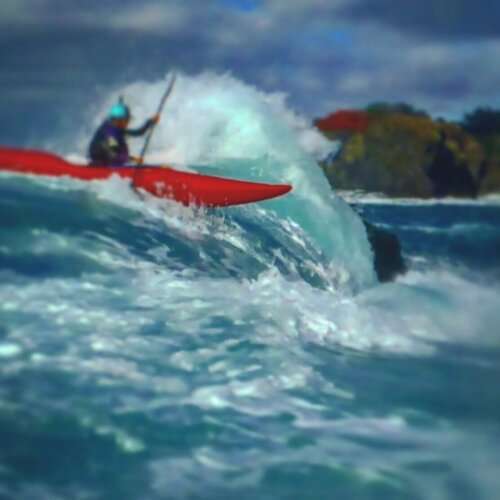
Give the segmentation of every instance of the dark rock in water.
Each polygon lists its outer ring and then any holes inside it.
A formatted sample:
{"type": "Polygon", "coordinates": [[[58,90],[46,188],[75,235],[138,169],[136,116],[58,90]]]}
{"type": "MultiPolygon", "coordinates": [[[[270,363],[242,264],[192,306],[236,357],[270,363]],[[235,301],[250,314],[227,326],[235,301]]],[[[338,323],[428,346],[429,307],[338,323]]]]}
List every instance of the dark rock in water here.
{"type": "Polygon", "coordinates": [[[401,247],[397,236],[389,231],[380,228],[370,223],[363,219],[367,232],[368,238],[374,253],[374,265],[377,276],[380,282],[387,282],[392,280],[399,274],[405,273],[407,269],[401,253],[401,247]]]}

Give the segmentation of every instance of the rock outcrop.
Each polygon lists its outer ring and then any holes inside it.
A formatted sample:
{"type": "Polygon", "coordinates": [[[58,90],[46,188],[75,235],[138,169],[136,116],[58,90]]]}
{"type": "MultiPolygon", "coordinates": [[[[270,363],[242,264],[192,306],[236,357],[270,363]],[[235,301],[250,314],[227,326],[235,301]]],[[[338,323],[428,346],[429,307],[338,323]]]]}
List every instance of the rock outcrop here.
{"type": "Polygon", "coordinates": [[[387,282],[392,280],[398,275],[406,272],[407,268],[402,256],[400,243],[396,235],[384,229],[378,227],[364,220],[363,221],[367,231],[367,235],[374,254],[374,266],[379,282],[387,282]]]}

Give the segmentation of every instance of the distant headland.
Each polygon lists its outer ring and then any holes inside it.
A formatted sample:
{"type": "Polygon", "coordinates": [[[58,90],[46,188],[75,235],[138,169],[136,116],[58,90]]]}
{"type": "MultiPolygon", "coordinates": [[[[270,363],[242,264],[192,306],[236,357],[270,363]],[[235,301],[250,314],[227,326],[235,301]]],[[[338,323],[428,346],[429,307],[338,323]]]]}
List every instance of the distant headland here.
{"type": "Polygon", "coordinates": [[[315,126],[329,138],[341,140],[341,150],[320,163],[330,182],[338,190],[359,190],[381,193],[391,197],[412,197],[425,198],[451,196],[456,197],[474,197],[500,192],[500,111],[488,108],[480,108],[466,115],[461,122],[448,122],[441,119],[436,120],[407,104],[376,103],[363,110],[340,110],[315,121],[315,126]]]}

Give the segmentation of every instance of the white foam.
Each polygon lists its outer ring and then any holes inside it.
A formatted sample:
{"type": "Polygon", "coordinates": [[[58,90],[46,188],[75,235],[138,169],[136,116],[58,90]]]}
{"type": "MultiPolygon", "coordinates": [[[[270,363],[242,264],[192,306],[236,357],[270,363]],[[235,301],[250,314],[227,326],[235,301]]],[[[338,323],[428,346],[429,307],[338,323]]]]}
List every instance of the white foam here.
{"type": "Polygon", "coordinates": [[[22,348],[18,345],[13,343],[0,343],[0,358],[10,358],[19,356],[22,352],[22,348]]]}
{"type": "MultiPolygon", "coordinates": [[[[315,130],[312,124],[289,109],[283,94],[267,94],[226,74],[204,73],[193,77],[179,74],[161,121],[156,129],[147,161],[172,164],[184,167],[207,163],[218,168],[224,176],[270,182],[285,182],[293,185],[293,192],[285,197],[268,202],[266,206],[278,213],[280,217],[292,219],[306,231],[318,247],[331,261],[338,274],[346,276],[345,284],[357,289],[376,283],[372,253],[363,224],[349,206],[333,194],[327,180],[314,158],[335,147],[315,130]]],[[[127,86],[105,97],[99,107],[101,111],[93,119],[92,125],[75,142],[75,149],[85,150],[91,130],[96,127],[119,94],[123,94],[131,105],[138,123],[153,113],[169,80],[169,76],[154,83],[138,82],[127,86]]]]}
{"type": "Polygon", "coordinates": [[[495,206],[500,204],[500,195],[493,194],[481,196],[477,198],[460,198],[456,197],[430,198],[425,199],[421,198],[406,198],[390,197],[382,193],[367,192],[359,190],[355,191],[340,190],[336,193],[349,203],[382,205],[389,204],[405,206],[431,206],[438,205],[461,206],[495,206]]]}

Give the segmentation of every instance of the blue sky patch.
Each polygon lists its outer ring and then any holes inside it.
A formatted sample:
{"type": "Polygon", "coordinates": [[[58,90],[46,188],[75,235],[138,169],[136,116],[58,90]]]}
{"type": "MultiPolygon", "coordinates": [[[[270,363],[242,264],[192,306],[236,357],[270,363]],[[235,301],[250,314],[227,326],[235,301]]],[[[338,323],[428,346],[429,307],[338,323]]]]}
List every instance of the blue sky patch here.
{"type": "Polygon", "coordinates": [[[219,0],[220,3],[226,7],[238,10],[245,12],[251,12],[256,10],[261,4],[261,0],[219,0]]]}

